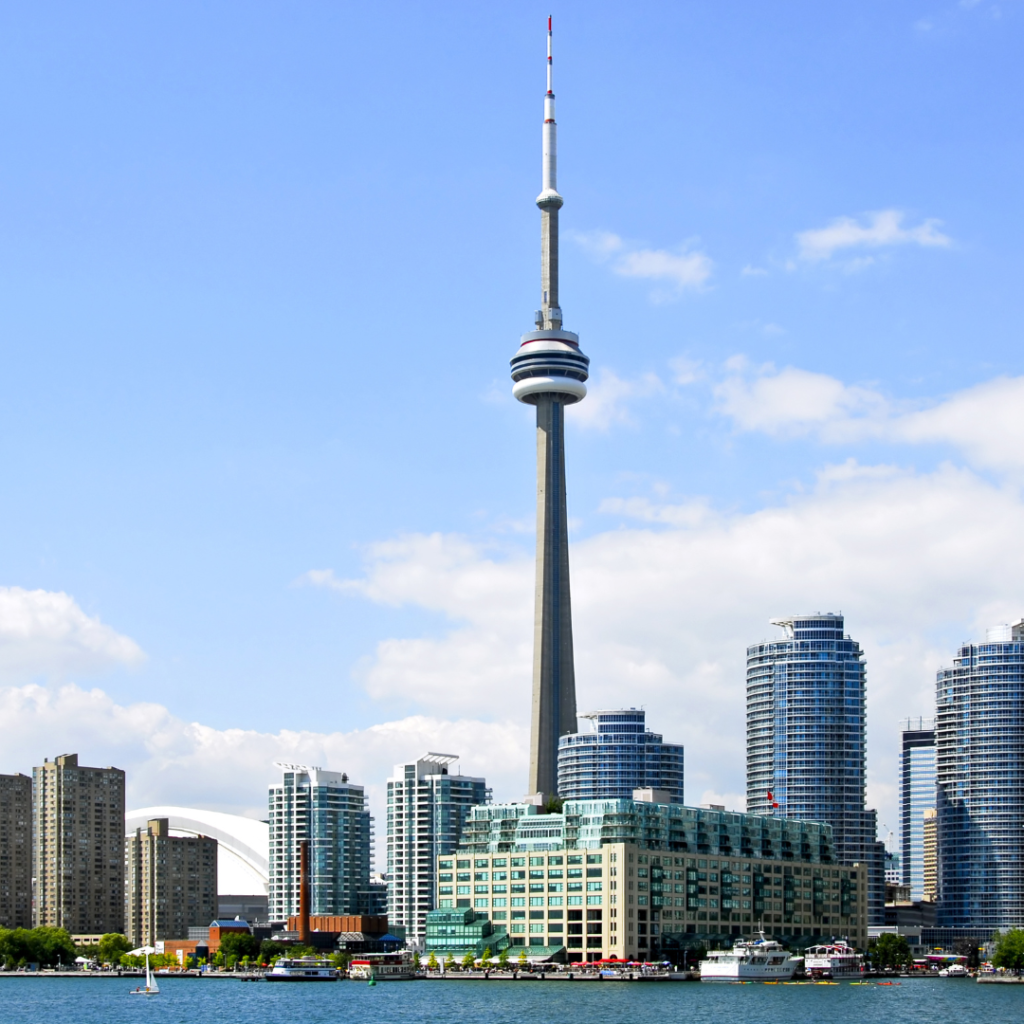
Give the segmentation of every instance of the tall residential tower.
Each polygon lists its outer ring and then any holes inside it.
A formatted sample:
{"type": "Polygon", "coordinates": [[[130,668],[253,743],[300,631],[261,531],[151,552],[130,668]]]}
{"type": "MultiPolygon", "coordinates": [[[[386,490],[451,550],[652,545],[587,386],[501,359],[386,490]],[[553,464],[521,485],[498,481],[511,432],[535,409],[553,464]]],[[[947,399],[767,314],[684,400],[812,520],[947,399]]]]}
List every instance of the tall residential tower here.
{"type": "Polygon", "coordinates": [[[590,729],[560,737],[558,758],[558,793],[562,798],[575,800],[632,799],[635,790],[648,789],[660,791],[657,798],[680,804],[684,803],[684,749],[682,745],[665,743],[661,734],[652,733],[646,726],[644,710],[631,708],[593,712],[579,717],[590,724],[590,729]]]}
{"type": "Polygon", "coordinates": [[[988,630],[985,643],[961,645],[951,667],[937,672],[937,711],[935,735],[939,925],[989,930],[1019,927],[1024,919],[1024,659],[1024,623],[1024,619],[988,630]]]}
{"type": "Polygon", "coordinates": [[[449,768],[459,759],[454,755],[427,753],[414,762],[395,766],[394,775],[387,780],[388,925],[404,927],[407,942],[419,947],[425,935],[426,914],[437,906],[436,861],[438,856],[453,853],[460,839],[463,824],[473,806],[487,804],[489,795],[485,779],[449,773],[449,768]]]}
{"type": "Polygon", "coordinates": [[[905,719],[901,732],[899,819],[902,883],[910,888],[910,899],[925,900],[925,813],[935,808],[936,801],[935,754],[935,732],[933,719],[905,719]]]}
{"type": "Polygon", "coordinates": [[[275,762],[282,773],[282,782],[269,786],[269,914],[272,921],[284,921],[300,912],[301,842],[309,842],[309,872],[310,913],[319,916],[342,916],[366,914],[371,904],[370,876],[372,820],[367,809],[363,787],[349,782],[348,775],[310,766],[275,762]]]}
{"type": "Polygon", "coordinates": [[[74,935],[94,935],[124,931],[125,891],[124,831],[125,811],[125,772],[114,767],[94,768],[78,765],[78,754],[64,754],[33,769],[33,855],[35,882],[34,924],[62,928],[74,935]]]}
{"type": "Polygon", "coordinates": [[[826,822],[833,827],[836,856],[841,864],[869,864],[869,912],[872,924],[881,924],[884,914],[884,847],[876,841],[876,812],[865,808],[866,762],[866,667],[860,645],[844,633],[844,616],[828,612],[772,620],[785,634],[783,638],[750,646],[747,650],[747,809],[751,813],[826,822]]]}
{"type": "Polygon", "coordinates": [[[511,361],[514,398],[537,407],[537,533],[531,746],[528,797],[538,801],[556,792],[559,736],[576,731],[576,705],[569,574],[564,438],[564,409],[585,398],[589,359],[580,351],[578,334],[563,330],[558,287],[558,226],[563,197],[557,192],[555,99],[552,84],[551,18],[548,19],[547,88],[544,103],[542,189],[536,201],[541,213],[541,307],[535,314],[536,330],[524,334],[519,349],[511,361]]]}

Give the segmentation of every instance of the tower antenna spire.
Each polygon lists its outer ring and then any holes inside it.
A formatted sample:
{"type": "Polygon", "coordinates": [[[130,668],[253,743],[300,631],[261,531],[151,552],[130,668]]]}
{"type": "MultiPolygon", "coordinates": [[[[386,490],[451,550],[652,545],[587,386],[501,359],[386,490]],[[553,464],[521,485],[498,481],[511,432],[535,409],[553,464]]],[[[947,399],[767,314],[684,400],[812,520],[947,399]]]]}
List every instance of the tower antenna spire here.
{"type": "Polygon", "coordinates": [[[544,99],[544,117],[542,143],[542,189],[536,201],[542,213],[542,228],[541,309],[535,319],[539,328],[558,330],[562,324],[562,314],[559,302],[559,254],[558,213],[564,200],[557,190],[557,126],[555,116],[555,96],[553,92],[552,51],[552,20],[549,15],[547,39],[547,89],[544,99]]]}
{"type": "Polygon", "coordinates": [[[537,539],[530,767],[527,800],[537,803],[556,793],[559,737],[576,731],[576,701],[570,593],[565,468],[564,408],[585,398],[590,359],[580,351],[578,335],[563,329],[558,284],[558,217],[564,200],[557,190],[557,162],[555,104],[552,76],[552,19],[547,20],[547,88],[544,98],[542,189],[536,200],[541,214],[541,307],[534,315],[536,330],[526,333],[511,363],[514,397],[537,408],[537,539]]]}

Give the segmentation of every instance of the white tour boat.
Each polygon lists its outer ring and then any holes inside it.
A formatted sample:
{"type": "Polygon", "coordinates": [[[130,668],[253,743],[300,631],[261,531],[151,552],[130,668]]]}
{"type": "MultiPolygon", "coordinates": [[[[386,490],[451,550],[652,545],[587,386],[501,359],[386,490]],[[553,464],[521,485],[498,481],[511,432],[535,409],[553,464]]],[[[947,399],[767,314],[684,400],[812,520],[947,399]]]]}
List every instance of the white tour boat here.
{"type": "Polygon", "coordinates": [[[808,975],[813,978],[841,979],[859,977],[863,974],[863,956],[858,953],[844,941],[833,941],[833,942],[805,948],[805,968],[808,975]]]}
{"type": "Polygon", "coordinates": [[[710,950],[706,959],[700,962],[701,981],[725,981],[788,980],[792,978],[800,963],[801,958],[793,956],[776,941],[766,939],[761,931],[759,940],[737,941],[731,950],[710,950]]]}
{"type": "Polygon", "coordinates": [[[272,969],[266,976],[266,981],[277,982],[301,982],[338,981],[339,973],[336,967],[328,960],[314,957],[288,958],[281,957],[277,960],[272,969]]]}
{"type": "Polygon", "coordinates": [[[398,952],[375,954],[365,954],[352,960],[347,974],[351,979],[377,982],[382,981],[415,980],[416,968],[410,951],[398,951],[398,952]]]}

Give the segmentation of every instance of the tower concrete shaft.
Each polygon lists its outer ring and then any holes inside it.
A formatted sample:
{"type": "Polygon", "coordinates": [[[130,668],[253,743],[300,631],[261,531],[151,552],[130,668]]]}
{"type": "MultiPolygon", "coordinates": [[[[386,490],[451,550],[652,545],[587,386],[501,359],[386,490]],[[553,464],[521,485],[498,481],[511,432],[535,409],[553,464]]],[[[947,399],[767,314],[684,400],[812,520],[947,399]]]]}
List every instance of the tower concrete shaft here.
{"type": "Polygon", "coordinates": [[[559,737],[576,731],[576,701],[570,591],[564,437],[564,399],[558,393],[539,395],[537,403],[537,529],[533,679],[529,794],[553,794],[557,792],[557,754],[559,737]]]}
{"type": "Polygon", "coordinates": [[[576,731],[576,704],[568,554],[564,434],[564,409],[585,398],[590,359],[581,352],[577,334],[563,330],[558,293],[558,216],[563,200],[556,187],[556,126],[552,86],[551,19],[548,28],[547,90],[544,103],[542,190],[536,201],[541,212],[542,266],[542,305],[534,317],[538,330],[523,335],[520,347],[511,361],[514,397],[537,408],[537,543],[535,597],[534,651],[529,800],[538,800],[557,793],[557,758],[559,737],[576,731]]]}

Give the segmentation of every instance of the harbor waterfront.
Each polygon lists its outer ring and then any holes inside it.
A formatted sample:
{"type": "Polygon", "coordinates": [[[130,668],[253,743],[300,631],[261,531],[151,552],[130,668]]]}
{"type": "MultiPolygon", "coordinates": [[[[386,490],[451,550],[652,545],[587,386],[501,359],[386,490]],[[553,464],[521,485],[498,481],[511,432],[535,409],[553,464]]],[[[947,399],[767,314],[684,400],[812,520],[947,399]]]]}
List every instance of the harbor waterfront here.
{"type": "MultiPolygon", "coordinates": [[[[836,1024],[941,1024],[971,1018],[994,1024],[1018,1022],[1024,1009],[1024,991],[1016,985],[979,985],[969,981],[901,979],[899,984],[786,985],[782,984],[711,985],[552,985],[496,981],[476,985],[441,980],[428,985],[377,985],[349,982],[334,985],[166,984],[160,998],[146,1001],[145,1014],[149,1021],[231,1020],[235,1024],[261,1024],[268,1020],[300,1019],[308,1024],[360,1022],[369,1018],[400,1019],[410,1024],[437,1024],[455,1019],[470,1019],[480,1024],[502,1024],[526,1019],[535,1024],[621,1024],[642,1014],[653,1019],[686,1019],[693,1024],[747,1024],[771,1018],[794,1024],[818,1024],[824,1018],[836,1024]]],[[[139,1018],[138,1001],[128,998],[129,980],[53,978],[45,982],[22,977],[3,980],[4,1021],[13,1024],[37,1024],[42,1020],[80,1024],[134,1024],[139,1018]]]]}

